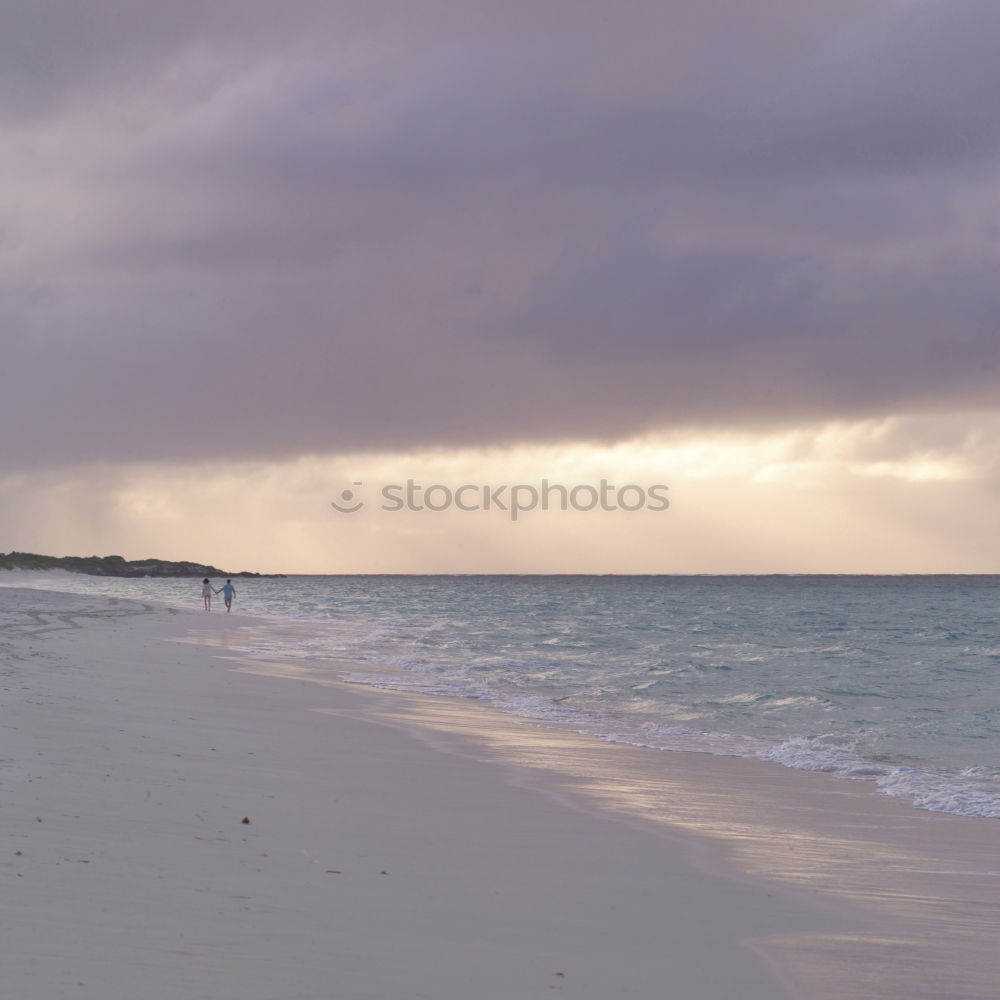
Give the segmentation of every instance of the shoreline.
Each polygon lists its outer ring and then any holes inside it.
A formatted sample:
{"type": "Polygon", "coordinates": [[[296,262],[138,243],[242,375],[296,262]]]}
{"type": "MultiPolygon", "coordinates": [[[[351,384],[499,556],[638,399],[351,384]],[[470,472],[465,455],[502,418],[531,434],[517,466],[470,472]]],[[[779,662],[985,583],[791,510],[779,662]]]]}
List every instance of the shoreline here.
{"type": "MultiPolygon", "coordinates": [[[[966,742],[964,753],[941,756],[938,751],[955,732],[943,732],[941,746],[926,746],[898,736],[911,728],[884,715],[868,716],[860,731],[847,720],[823,717],[801,718],[786,727],[780,710],[775,725],[761,727],[755,719],[745,725],[738,715],[712,720],[712,702],[702,725],[701,706],[684,706],[685,692],[680,693],[682,713],[662,715],[616,710],[615,699],[626,692],[617,690],[607,704],[574,703],[572,689],[568,699],[551,699],[542,691],[504,686],[502,677],[462,670],[461,660],[449,663],[447,654],[430,670],[422,648],[404,635],[402,645],[379,643],[379,631],[397,627],[384,614],[421,615],[409,602],[367,620],[355,605],[345,616],[320,603],[318,615],[297,611],[315,595],[271,591],[264,585],[260,591],[240,591],[239,611],[261,619],[259,632],[243,651],[253,657],[270,648],[275,656],[316,661],[327,654],[332,669],[342,674],[353,648],[361,661],[347,679],[376,687],[485,701],[498,710],[571,732],[583,732],[610,743],[623,743],[670,752],[701,752],[766,760],[781,767],[843,776],[875,783],[883,795],[905,799],[919,809],[1000,820],[1000,783],[981,753],[985,740],[966,742]],[[400,657],[412,659],[416,669],[391,666],[400,657]],[[685,707],[695,710],[691,728],[686,721],[685,707]],[[444,668],[445,680],[435,681],[436,668],[444,668]]],[[[189,607],[189,588],[162,580],[106,582],[106,578],[81,577],[54,571],[50,574],[25,574],[24,587],[136,599],[159,605],[171,601],[189,607]]],[[[787,687],[787,678],[775,704],[796,703],[801,692],[787,687]]],[[[768,678],[748,678],[748,693],[768,692],[768,678]]],[[[466,641],[465,662],[480,652],[466,641]]],[[[671,654],[684,658],[700,653],[682,648],[671,654]]],[[[833,693],[835,702],[848,678],[841,678],[833,693]]],[[[924,717],[923,724],[932,728],[934,719],[924,717]]],[[[974,693],[957,691],[960,700],[974,693]]],[[[909,693],[920,700],[919,687],[909,693]]],[[[356,594],[341,594],[350,603],[356,594]]],[[[432,618],[431,629],[442,626],[432,618]]]]}
{"type": "MultiPolygon", "coordinates": [[[[793,997],[833,998],[991,997],[997,972],[981,910],[997,903],[996,873],[985,876],[992,821],[921,812],[857,783],[745,759],[643,750],[539,726],[469,702],[366,688],[243,657],[228,648],[256,619],[136,606],[137,601],[11,590],[20,597],[23,628],[3,629],[13,672],[4,678],[4,701],[19,720],[17,755],[0,768],[0,808],[26,846],[53,829],[29,815],[32,803],[65,813],[61,797],[104,804],[56,827],[64,854],[80,833],[92,845],[109,836],[109,808],[139,841],[123,859],[96,848],[67,883],[71,863],[56,861],[43,873],[25,850],[3,866],[15,933],[0,968],[18,998],[115,995],[107,966],[86,962],[92,985],[43,982],[39,945],[58,910],[85,907],[79,873],[100,862],[121,884],[106,903],[120,923],[144,910],[129,881],[136,879],[177,911],[160,922],[189,922],[196,937],[216,932],[198,907],[193,915],[167,886],[197,869],[185,901],[207,892],[242,930],[213,949],[195,949],[204,977],[187,992],[208,997],[419,997],[415,975],[431,997],[526,998],[560,989],[568,995],[774,999],[779,976],[793,997]],[[316,952],[293,946],[302,988],[266,991],[267,971],[248,977],[238,963],[257,962],[244,943],[293,932],[307,900],[313,922],[332,922],[353,945],[333,964],[353,969],[343,989],[319,983],[330,967],[329,928],[297,927],[316,952]],[[168,775],[170,817],[150,807],[152,774],[168,775]],[[206,840],[204,827],[219,798],[233,801],[232,815],[206,840]],[[507,952],[489,949],[475,921],[496,925],[507,952]],[[538,938],[566,957],[543,976],[538,938]],[[358,867],[321,857],[340,836],[358,867]],[[329,881],[351,884],[353,909],[340,911],[329,881]],[[207,732],[224,723],[231,747],[203,746],[207,732]],[[108,723],[129,719],[127,748],[116,745],[108,723]],[[223,905],[220,884],[230,877],[254,891],[235,893],[223,905]],[[362,874],[362,850],[375,862],[376,846],[393,860],[362,874]],[[390,917],[405,906],[438,932],[390,917]],[[152,884],[137,863],[153,858],[160,872],[152,884]],[[106,778],[80,763],[112,762],[106,778]],[[45,890],[33,901],[21,891],[34,880],[45,890]],[[516,899],[497,909],[496,896],[517,887],[516,899]],[[103,610],[93,618],[65,613],[80,606],[103,610]],[[64,759],[53,771],[45,760],[55,747],[64,759]],[[265,854],[253,853],[262,836],[275,842],[265,854]],[[441,953],[442,934],[463,954],[441,953]],[[371,933],[392,947],[371,952],[371,933]],[[424,835],[401,838],[393,823],[424,835]],[[225,863],[219,875],[201,855],[225,863]],[[205,719],[206,697],[219,717],[205,719]],[[254,806],[235,804],[239,789],[254,806]],[[271,901],[260,911],[254,892],[271,901]]],[[[150,966],[174,977],[162,996],[180,995],[176,950],[145,947],[150,966]]],[[[123,946],[115,953],[128,966],[135,951],[123,946]]]]}

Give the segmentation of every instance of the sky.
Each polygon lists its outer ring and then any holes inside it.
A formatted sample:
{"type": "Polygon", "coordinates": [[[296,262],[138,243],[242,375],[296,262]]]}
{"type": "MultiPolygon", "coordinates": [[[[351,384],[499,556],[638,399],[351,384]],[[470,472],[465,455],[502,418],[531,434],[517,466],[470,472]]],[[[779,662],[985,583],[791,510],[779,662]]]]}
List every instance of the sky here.
{"type": "Polygon", "coordinates": [[[621,0],[384,0],[171,0],[0,0],[0,320],[4,381],[0,399],[0,550],[192,559],[228,568],[283,572],[1000,572],[994,520],[1000,486],[1000,59],[1000,6],[993,0],[621,0]],[[540,490],[543,481],[577,492],[566,510],[443,509],[459,488],[540,490]],[[383,491],[411,483],[430,494],[439,510],[385,509],[383,491]],[[662,485],[669,507],[639,504],[662,485]],[[628,484],[625,507],[607,499],[628,484]],[[604,500],[584,508],[603,480],[604,500]]]}

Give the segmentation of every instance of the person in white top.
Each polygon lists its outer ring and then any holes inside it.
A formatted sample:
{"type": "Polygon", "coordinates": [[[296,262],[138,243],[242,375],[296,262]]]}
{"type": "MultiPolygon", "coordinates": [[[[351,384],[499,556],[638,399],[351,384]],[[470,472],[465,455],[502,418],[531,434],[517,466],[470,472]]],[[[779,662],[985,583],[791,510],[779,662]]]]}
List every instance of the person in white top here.
{"type": "Polygon", "coordinates": [[[212,587],[208,578],[203,579],[202,593],[205,611],[211,611],[211,601],[213,594],[218,594],[220,591],[212,587]]]}

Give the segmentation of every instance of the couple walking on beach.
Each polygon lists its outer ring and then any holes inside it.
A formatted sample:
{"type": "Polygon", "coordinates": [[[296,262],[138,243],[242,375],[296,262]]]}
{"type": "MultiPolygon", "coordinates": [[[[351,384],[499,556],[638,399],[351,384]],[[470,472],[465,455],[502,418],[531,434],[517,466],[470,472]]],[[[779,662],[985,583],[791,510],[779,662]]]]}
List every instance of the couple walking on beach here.
{"type": "Polygon", "coordinates": [[[234,598],[236,591],[231,579],[227,579],[226,583],[222,588],[218,589],[213,588],[208,578],[203,579],[202,593],[205,611],[211,611],[211,602],[213,594],[223,593],[224,600],[227,612],[231,612],[232,602],[234,598]]]}

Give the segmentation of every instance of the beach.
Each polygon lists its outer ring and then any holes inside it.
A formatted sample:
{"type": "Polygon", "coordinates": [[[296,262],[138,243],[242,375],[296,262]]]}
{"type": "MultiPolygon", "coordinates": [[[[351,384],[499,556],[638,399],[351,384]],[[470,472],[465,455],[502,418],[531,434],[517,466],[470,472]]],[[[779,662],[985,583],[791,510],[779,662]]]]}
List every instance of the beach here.
{"type": "Polygon", "coordinates": [[[346,1000],[410,998],[508,1000],[548,997],[707,1000],[994,998],[1000,969],[994,950],[999,890],[996,821],[926,812],[876,793],[869,784],[790,770],[752,760],[643,750],[513,718],[472,702],[346,685],[301,664],[246,657],[238,651],[257,624],[251,617],[110,598],[5,588],[0,595],[3,738],[0,748],[0,817],[4,834],[0,994],[19,1000],[197,997],[216,1000],[346,1000]]]}

